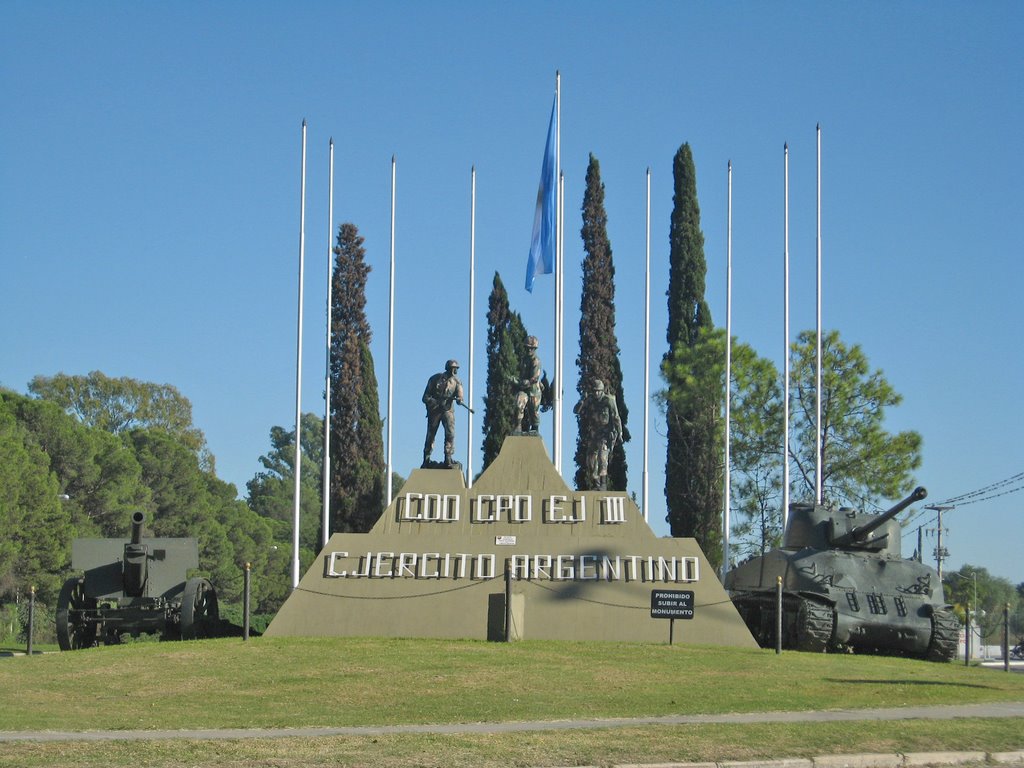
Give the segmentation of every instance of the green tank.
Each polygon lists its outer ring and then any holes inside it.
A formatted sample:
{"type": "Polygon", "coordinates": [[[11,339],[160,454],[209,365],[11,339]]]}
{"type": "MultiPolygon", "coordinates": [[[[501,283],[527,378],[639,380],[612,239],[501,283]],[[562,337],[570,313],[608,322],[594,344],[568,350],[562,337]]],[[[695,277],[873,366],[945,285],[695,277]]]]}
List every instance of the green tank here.
{"type": "Polygon", "coordinates": [[[726,574],[725,585],[737,609],[761,647],[775,647],[777,631],[777,582],[782,579],[782,648],[817,652],[842,650],[887,655],[901,655],[946,662],[956,657],[960,624],[945,601],[939,574],[927,565],[901,556],[901,528],[895,517],[913,502],[924,499],[927,491],[919,486],[911,495],[882,514],[866,514],[850,509],[803,503],[792,504],[782,546],[741,564],[726,574]]]}
{"type": "Polygon", "coordinates": [[[57,601],[56,627],[59,646],[64,651],[120,642],[122,635],[160,634],[162,640],[187,639],[212,635],[220,624],[216,591],[206,578],[187,578],[187,571],[198,567],[198,545],[194,538],[147,538],[143,536],[145,513],[136,510],[131,517],[131,533],[129,539],[75,539],[72,544],[72,569],[84,571],[84,576],[67,579],[57,601]]]}

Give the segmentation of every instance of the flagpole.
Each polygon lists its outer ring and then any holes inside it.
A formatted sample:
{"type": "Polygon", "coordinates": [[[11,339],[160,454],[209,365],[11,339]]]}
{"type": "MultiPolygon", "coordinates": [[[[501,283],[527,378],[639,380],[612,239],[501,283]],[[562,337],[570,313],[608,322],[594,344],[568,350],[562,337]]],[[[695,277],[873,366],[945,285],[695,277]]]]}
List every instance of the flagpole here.
{"type": "Polygon", "coordinates": [[[302,127],[301,172],[299,255],[298,287],[296,386],[296,412],[295,435],[294,476],[293,545],[292,572],[292,588],[297,588],[300,575],[299,548],[301,465],[301,414],[303,303],[305,232],[306,180],[306,143],[307,123],[303,118],[302,127]]]}
{"type": "MultiPolygon", "coordinates": [[[[473,404],[474,358],[475,298],[475,227],[476,205],[476,173],[474,165],[471,169],[471,200],[470,235],[469,294],[469,350],[468,373],[468,401],[471,408],[473,404]]],[[[471,409],[467,414],[467,430],[466,479],[467,489],[472,487],[473,471],[473,413],[471,409]]]]}
{"type": "Polygon", "coordinates": [[[395,266],[395,214],[396,192],[396,159],[393,154],[391,173],[391,213],[390,232],[391,238],[390,259],[389,296],[388,344],[388,378],[387,411],[386,419],[387,425],[387,444],[386,473],[385,482],[387,507],[392,503],[392,437],[393,385],[394,381],[393,368],[394,320],[395,266]]]}
{"type": "Polygon", "coordinates": [[[331,375],[332,300],[333,212],[334,169],[334,150],[333,137],[329,142],[329,182],[327,272],[326,331],[326,360],[324,438],[322,478],[323,515],[322,522],[322,547],[326,547],[330,534],[330,415],[331,375]]]}
{"type": "Polygon", "coordinates": [[[644,353],[644,426],[643,449],[642,496],[642,508],[645,521],[649,521],[649,476],[648,472],[649,456],[648,448],[649,444],[650,371],[650,180],[650,170],[648,166],[646,174],[646,237],[645,260],[645,330],[644,353]]]}
{"type": "Polygon", "coordinates": [[[730,159],[728,166],[727,241],[727,258],[726,335],[725,392],[725,439],[723,539],[723,558],[722,573],[723,577],[728,572],[730,551],[730,518],[731,490],[730,457],[731,405],[731,343],[732,257],[732,168],[730,159]]]}
{"type": "Polygon", "coordinates": [[[789,431],[790,407],[789,403],[790,389],[790,352],[789,348],[790,332],[789,257],[789,165],[788,142],[784,146],[784,351],[783,396],[783,480],[782,525],[783,533],[788,523],[789,499],[789,431]]]}
{"type": "Polygon", "coordinates": [[[560,141],[561,124],[560,115],[560,72],[556,70],[556,134],[555,163],[557,184],[556,223],[556,286],[555,348],[554,437],[553,456],[555,465],[560,475],[562,474],[562,439],[564,378],[563,361],[563,305],[564,293],[563,289],[564,273],[563,217],[564,207],[564,178],[561,172],[560,141]]]}
{"type": "Polygon", "coordinates": [[[822,416],[822,289],[822,255],[821,232],[821,130],[819,122],[816,129],[817,135],[817,226],[816,249],[817,276],[816,325],[816,419],[815,423],[816,441],[815,503],[822,503],[822,436],[821,432],[822,416]]]}

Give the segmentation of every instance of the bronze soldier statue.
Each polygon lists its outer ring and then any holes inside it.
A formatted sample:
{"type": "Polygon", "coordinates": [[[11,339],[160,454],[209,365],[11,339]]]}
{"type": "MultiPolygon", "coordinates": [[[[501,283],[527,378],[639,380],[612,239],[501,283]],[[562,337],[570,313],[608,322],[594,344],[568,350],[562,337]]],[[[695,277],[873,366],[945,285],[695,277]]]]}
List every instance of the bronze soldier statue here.
{"type": "Polygon", "coordinates": [[[434,440],[439,425],[443,423],[445,435],[443,467],[452,467],[455,435],[455,423],[453,404],[457,403],[465,406],[463,399],[463,385],[456,375],[460,365],[456,360],[451,359],[446,362],[445,371],[430,376],[423,394],[422,400],[426,407],[427,427],[422,468],[430,466],[434,440]]]}
{"type": "Polygon", "coordinates": [[[530,357],[525,377],[516,382],[519,388],[516,398],[517,417],[515,434],[537,432],[539,428],[539,416],[542,398],[544,391],[542,382],[543,372],[537,350],[539,343],[536,336],[528,336],[526,344],[530,357]]]}
{"type": "Polygon", "coordinates": [[[614,395],[606,393],[603,382],[598,379],[594,379],[589,390],[574,408],[574,413],[580,414],[580,426],[589,436],[586,444],[587,466],[587,485],[589,490],[607,490],[609,456],[615,445],[622,439],[622,425],[614,395]]]}

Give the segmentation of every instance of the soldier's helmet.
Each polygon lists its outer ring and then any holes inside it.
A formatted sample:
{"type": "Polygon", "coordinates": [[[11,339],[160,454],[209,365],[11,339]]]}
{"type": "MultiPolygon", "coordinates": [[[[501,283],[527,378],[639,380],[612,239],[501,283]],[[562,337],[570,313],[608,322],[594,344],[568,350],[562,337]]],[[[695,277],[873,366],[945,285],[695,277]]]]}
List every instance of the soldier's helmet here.
{"type": "Polygon", "coordinates": [[[536,336],[529,336],[526,341],[526,346],[531,349],[536,349],[539,345],[538,340],[536,336]]]}
{"type": "Polygon", "coordinates": [[[460,367],[458,361],[454,359],[448,359],[445,367],[446,371],[451,372],[456,371],[460,367]]]}
{"type": "Polygon", "coordinates": [[[593,379],[591,386],[591,390],[596,393],[604,393],[604,385],[602,380],[598,379],[593,379]]]}

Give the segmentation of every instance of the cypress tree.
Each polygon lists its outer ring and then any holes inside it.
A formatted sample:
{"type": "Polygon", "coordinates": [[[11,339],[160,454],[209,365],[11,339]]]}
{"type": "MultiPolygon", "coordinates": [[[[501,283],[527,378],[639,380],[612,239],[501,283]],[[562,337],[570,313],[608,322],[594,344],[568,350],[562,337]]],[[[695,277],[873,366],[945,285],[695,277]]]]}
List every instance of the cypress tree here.
{"type": "Polygon", "coordinates": [[[521,378],[521,372],[526,361],[525,348],[527,334],[520,315],[510,310],[508,294],[499,275],[496,271],[488,304],[487,363],[486,391],[484,396],[483,439],[483,454],[482,471],[497,457],[504,439],[516,429],[517,410],[515,403],[517,391],[515,381],[521,378]]]}
{"type": "MultiPolygon", "coordinates": [[[[578,393],[581,397],[595,378],[604,382],[606,392],[615,396],[622,425],[622,442],[615,445],[609,458],[608,489],[624,491],[627,485],[627,465],[623,444],[631,438],[627,427],[628,413],[623,396],[622,375],[615,326],[614,281],[615,272],[610,242],[607,233],[607,216],[604,205],[604,186],[601,181],[599,161],[591,153],[586,176],[586,187],[582,208],[582,235],[584,251],[579,342],[580,350],[576,362],[579,370],[578,393]]],[[[575,458],[576,468],[575,482],[578,489],[587,489],[586,459],[593,426],[577,416],[578,428],[575,458]]]]}
{"type": "Polygon", "coordinates": [[[371,268],[365,261],[364,241],[354,224],[346,223],[340,226],[335,249],[335,265],[332,280],[332,335],[330,353],[331,472],[330,485],[332,520],[332,532],[366,532],[373,526],[383,510],[385,471],[382,430],[377,382],[370,346],[372,334],[365,312],[365,292],[367,277],[371,268]]]}
{"type": "Polygon", "coordinates": [[[667,444],[665,493],[672,536],[695,537],[712,564],[717,568],[721,561],[721,508],[723,500],[722,446],[719,441],[721,392],[711,390],[715,377],[688,376],[683,366],[673,364],[674,355],[689,360],[700,359],[695,351],[706,339],[713,326],[709,309],[704,298],[706,267],[696,188],[696,173],[690,146],[684,143],[677,152],[673,161],[674,199],[670,230],[670,269],[668,295],[668,350],[663,359],[662,370],[668,385],[666,400],[667,444]],[[695,387],[707,390],[694,393],[695,387]]]}

